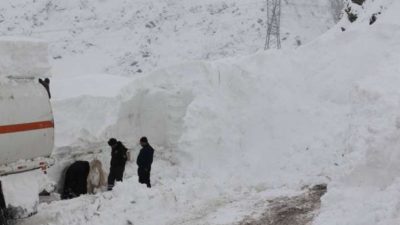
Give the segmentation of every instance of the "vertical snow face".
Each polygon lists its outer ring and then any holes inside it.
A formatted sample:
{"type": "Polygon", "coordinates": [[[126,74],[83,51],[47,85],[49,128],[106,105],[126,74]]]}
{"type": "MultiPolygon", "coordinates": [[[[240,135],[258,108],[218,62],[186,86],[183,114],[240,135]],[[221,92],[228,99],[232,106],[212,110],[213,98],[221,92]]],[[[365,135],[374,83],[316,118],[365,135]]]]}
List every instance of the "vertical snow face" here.
{"type": "Polygon", "coordinates": [[[188,104],[192,101],[190,90],[160,90],[142,89],[138,88],[138,91],[133,98],[123,103],[120,109],[118,122],[114,127],[115,130],[108,133],[108,136],[116,136],[132,143],[138,142],[141,136],[146,136],[150,139],[152,143],[169,148],[176,147],[178,141],[182,133],[183,127],[183,118],[187,110],[188,104]]]}
{"type": "Polygon", "coordinates": [[[190,63],[154,72],[151,77],[144,77],[136,79],[122,91],[123,100],[119,112],[117,123],[107,130],[105,136],[116,136],[133,143],[137,143],[141,136],[147,136],[152,143],[159,146],[164,146],[168,148],[176,148],[184,129],[184,119],[189,106],[193,102],[194,95],[198,95],[199,90],[206,92],[211,88],[206,86],[210,83],[209,66],[205,63],[200,62],[198,63],[190,63]]]}
{"type": "MultiPolygon", "coordinates": [[[[58,0],[33,1],[24,0],[16,2],[4,1],[0,2],[0,35],[24,35],[42,38],[50,42],[50,48],[56,73],[66,74],[85,73],[110,73],[130,75],[153,71],[154,69],[179,63],[187,60],[212,59],[253,53],[264,48],[266,29],[266,2],[262,0],[209,0],[200,2],[195,0],[182,1],[176,0],[169,1],[141,0],[130,1],[126,0],[89,0],[85,1],[75,0],[68,1],[58,0]]],[[[332,7],[329,0],[282,0],[282,39],[284,48],[291,48],[308,42],[334,25],[335,19],[331,12],[337,13],[332,7]]]]}

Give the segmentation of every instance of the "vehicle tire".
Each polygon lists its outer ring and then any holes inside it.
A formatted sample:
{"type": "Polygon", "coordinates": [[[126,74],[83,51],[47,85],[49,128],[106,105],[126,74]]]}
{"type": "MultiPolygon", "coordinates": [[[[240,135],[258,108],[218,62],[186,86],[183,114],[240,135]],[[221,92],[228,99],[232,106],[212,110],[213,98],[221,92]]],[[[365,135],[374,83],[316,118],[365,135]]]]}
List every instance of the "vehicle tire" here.
{"type": "Polygon", "coordinates": [[[6,210],[4,209],[0,209],[0,225],[8,225],[6,214],[6,210]]]}
{"type": "Polygon", "coordinates": [[[1,181],[0,182],[0,225],[8,225],[7,215],[7,211],[4,197],[2,188],[1,181]]]}

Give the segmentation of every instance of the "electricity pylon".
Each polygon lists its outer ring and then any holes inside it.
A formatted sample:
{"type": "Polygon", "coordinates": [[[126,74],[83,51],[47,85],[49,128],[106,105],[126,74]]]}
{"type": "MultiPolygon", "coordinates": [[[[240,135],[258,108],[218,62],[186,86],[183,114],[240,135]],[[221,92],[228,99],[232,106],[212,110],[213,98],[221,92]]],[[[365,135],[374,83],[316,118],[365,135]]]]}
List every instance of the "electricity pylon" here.
{"type": "Polygon", "coordinates": [[[264,50],[269,49],[274,47],[278,49],[282,48],[281,47],[280,32],[280,28],[281,6],[281,0],[266,0],[267,2],[267,33],[264,50]]]}

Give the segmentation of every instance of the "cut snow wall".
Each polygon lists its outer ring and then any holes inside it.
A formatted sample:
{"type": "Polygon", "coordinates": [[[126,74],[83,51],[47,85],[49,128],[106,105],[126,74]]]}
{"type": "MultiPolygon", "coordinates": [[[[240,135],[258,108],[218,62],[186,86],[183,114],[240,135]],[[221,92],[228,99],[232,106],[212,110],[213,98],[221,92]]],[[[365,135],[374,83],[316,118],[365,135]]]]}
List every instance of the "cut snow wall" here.
{"type": "Polygon", "coordinates": [[[153,91],[145,90],[140,90],[137,95],[136,95],[122,105],[120,111],[120,116],[117,124],[115,127],[117,137],[121,137],[126,140],[130,140],[134,143],[138,141],[141,136],[147,136],[152,143],[160,146],[175,147],[183,131],[183,118],[186,113],[188,105],[192,100],[190,91],[185,91],[157,90],[153,91]]]}
{"type": "Polygon", "coordinates": [[[141,136],[147,136],[152,144],[172,148],[176,147],[184,131],[184,120],[190,104],[199,93],[206,93],[207,88],[214,86],[215,81],[209,76],[213,76],[209,64],[201,62],[192,62],[183,64],[157,71],[143,78],[137,79],[125,88],[122,93],[123,99],[118,117],[118,122],[107,130],[105,135],[108,137],[116,137],[126,142],[137,143],[141,136]]]}
{"type": "Polygon", "coordinates": [[[73,145],[83,140],[87,141],[89,140],[93,142],[102,141],[106,144],[105,140],[101,135],[105,128],[115,123],[120,103],[117,99],[110,97],[82,96],[80,97],[53,102],[55,124],[63,124],[55,130],[56,135],[56,146],[66,146],[73,145]]]}

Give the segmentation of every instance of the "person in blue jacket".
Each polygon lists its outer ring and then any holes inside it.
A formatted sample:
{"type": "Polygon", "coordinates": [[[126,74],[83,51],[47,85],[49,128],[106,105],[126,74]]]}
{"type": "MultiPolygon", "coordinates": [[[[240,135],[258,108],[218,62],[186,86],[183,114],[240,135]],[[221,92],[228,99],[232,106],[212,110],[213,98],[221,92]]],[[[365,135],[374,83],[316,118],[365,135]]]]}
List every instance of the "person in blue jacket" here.
{"type": "Polygon", "coordinates": [[[143,136],[140,140],[140,144],[142,147],[139,154],[137,158],[138,171],[139,183],[144,184],[146,184],[148,188],[151,188],[150,175],[152,163],[153,162],[154,150],[150,144],[149,143],[147,138],[143,136]]]}

